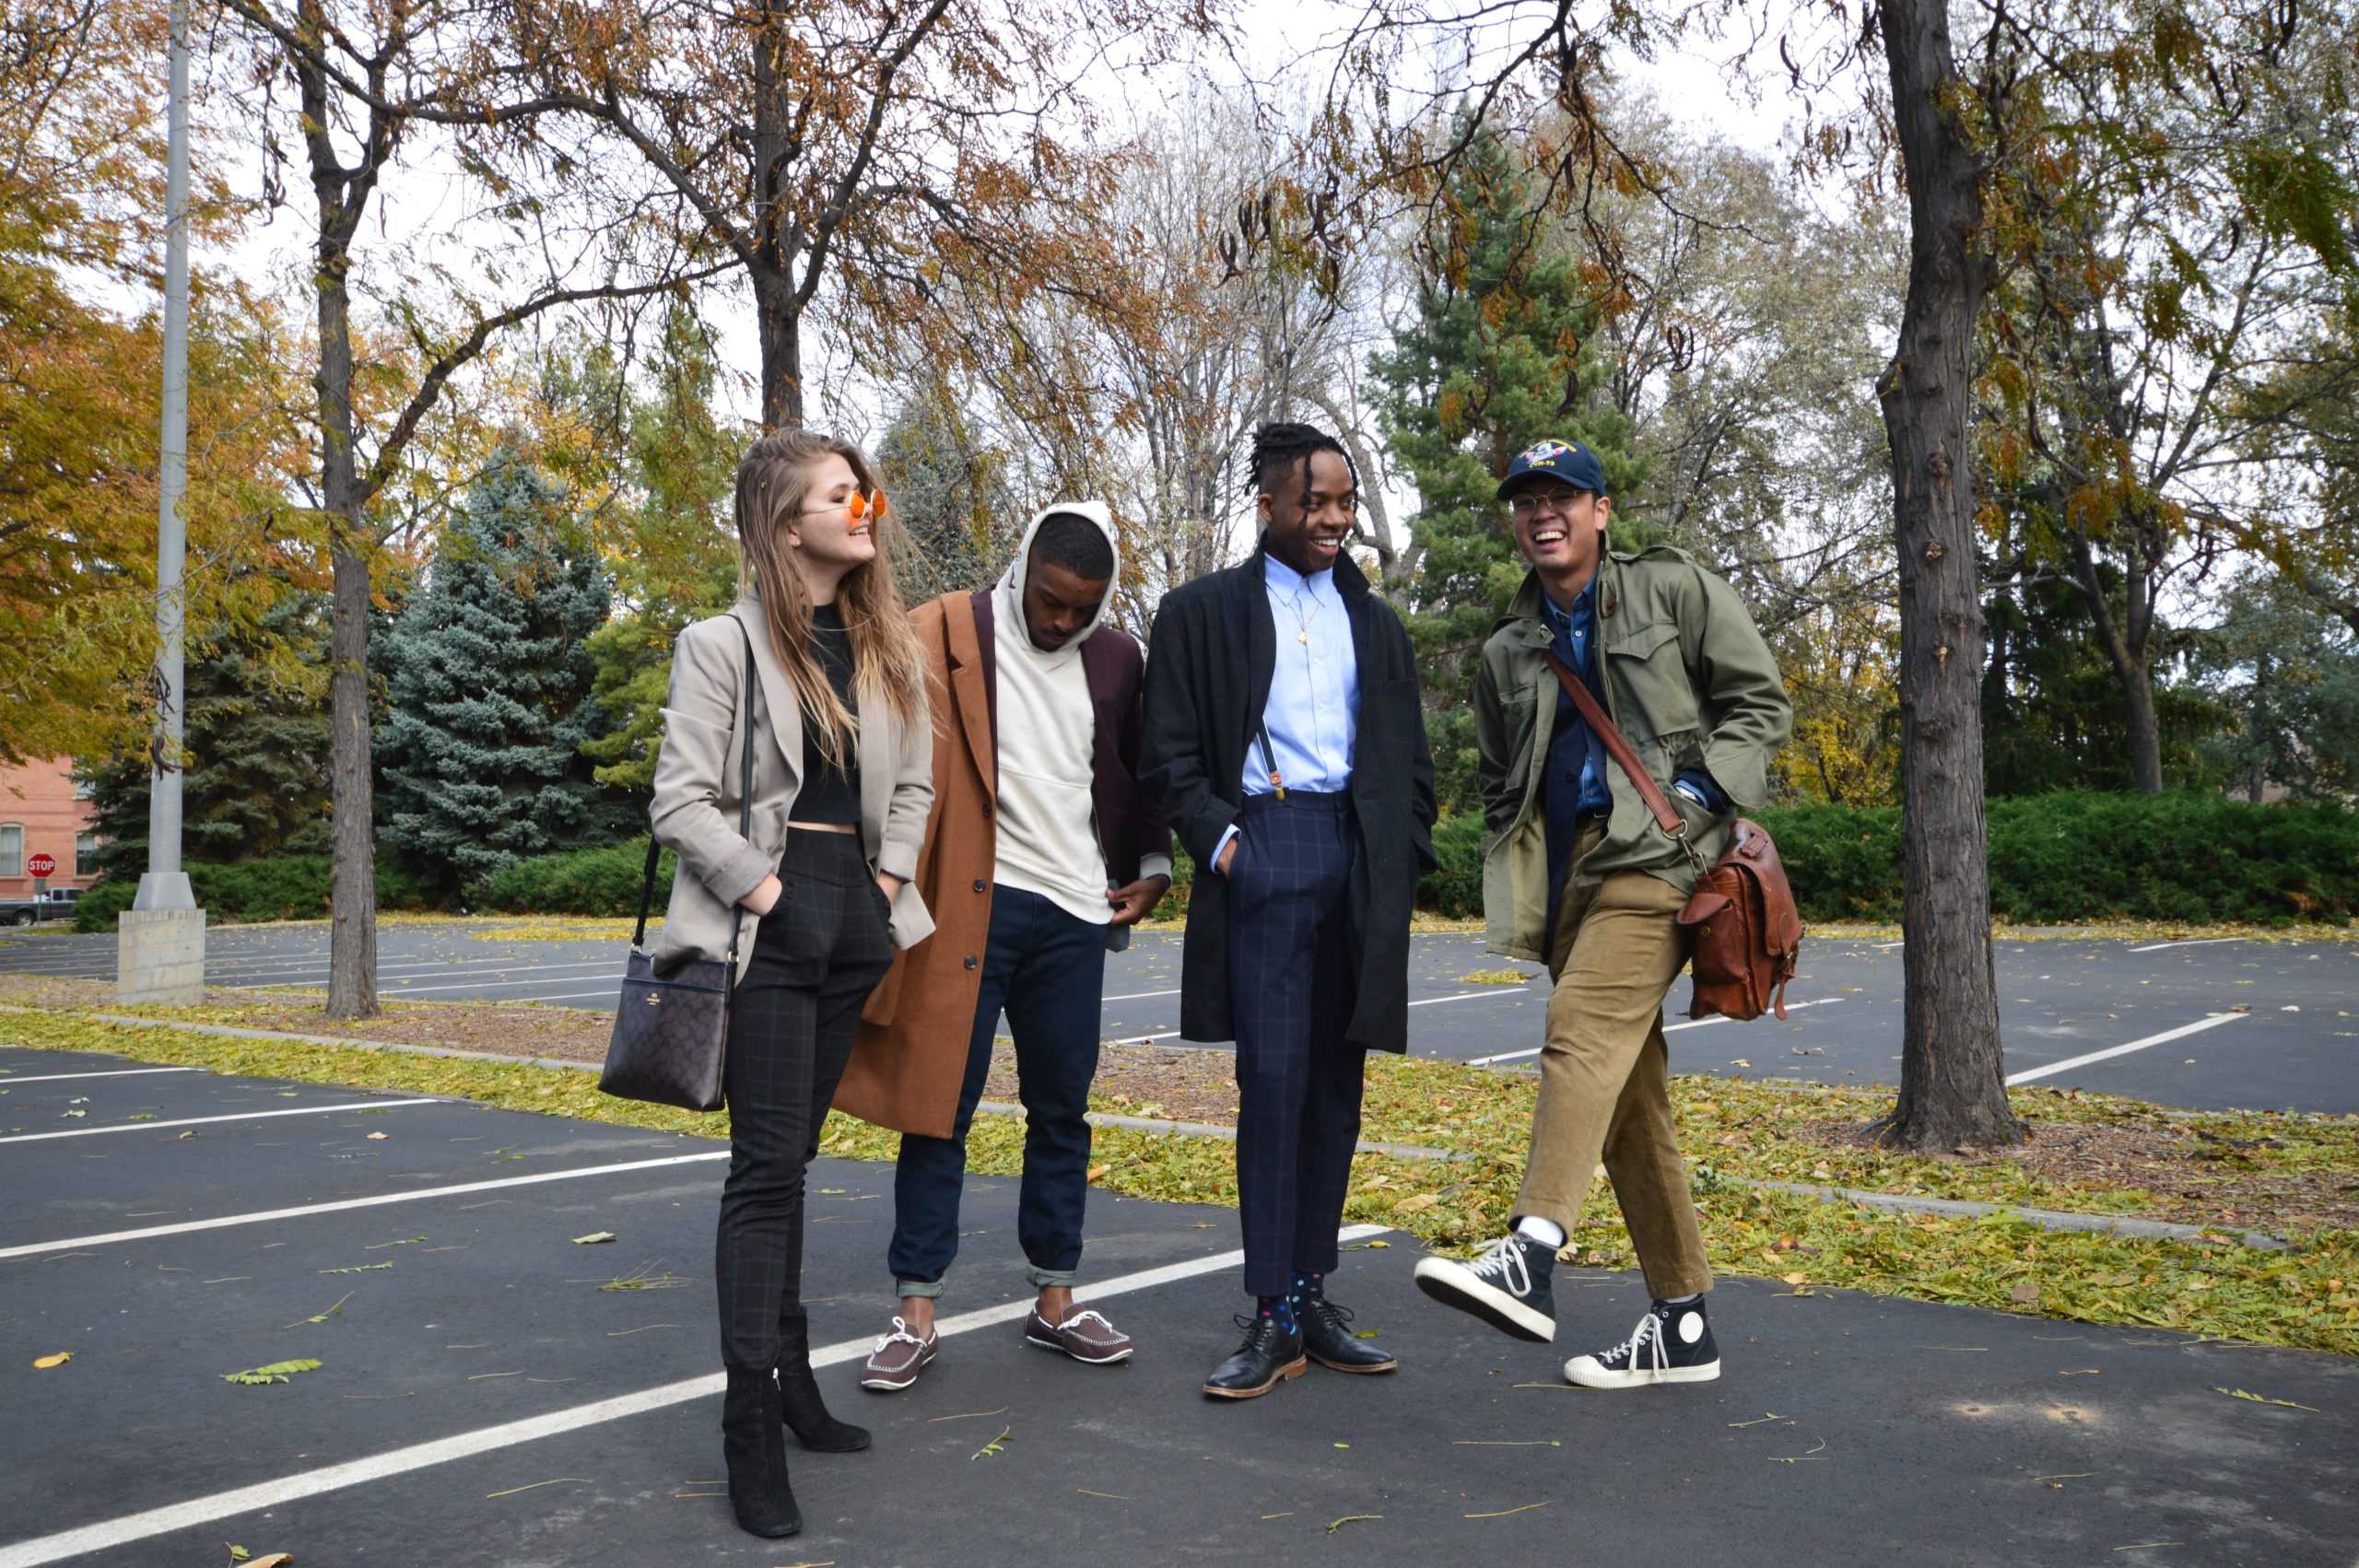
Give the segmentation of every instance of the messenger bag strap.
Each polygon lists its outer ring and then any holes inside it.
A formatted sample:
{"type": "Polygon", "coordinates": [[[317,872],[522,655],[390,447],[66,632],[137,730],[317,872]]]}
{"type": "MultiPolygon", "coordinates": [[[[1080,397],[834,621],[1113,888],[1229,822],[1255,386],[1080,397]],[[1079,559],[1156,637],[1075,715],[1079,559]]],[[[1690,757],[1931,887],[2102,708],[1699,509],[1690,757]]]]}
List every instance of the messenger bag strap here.
{"type": "Polygon", "coordinates": [[[1663,832],[1685,847],[1686,823],[1645,769],[1627,743],[1576,673],[1552,649],[1544,655],[1563,689],[1583,719],[1634,784],[1663,832]]]}
{"type": "MultiPolygon", "coordinates": [[[[731,619],[738,626],[745,650],[745,685],[737,717],[742,737],[739,829],[741,839],[750,840],[750,813],[755,731],[753,707],[756,697],[756,659],[753,645],[743,621],[733,614],[731,619]]],[[[733,908],[732,936],[727,956],[726,983],[733,996],[744,910],[733,908]]]]}

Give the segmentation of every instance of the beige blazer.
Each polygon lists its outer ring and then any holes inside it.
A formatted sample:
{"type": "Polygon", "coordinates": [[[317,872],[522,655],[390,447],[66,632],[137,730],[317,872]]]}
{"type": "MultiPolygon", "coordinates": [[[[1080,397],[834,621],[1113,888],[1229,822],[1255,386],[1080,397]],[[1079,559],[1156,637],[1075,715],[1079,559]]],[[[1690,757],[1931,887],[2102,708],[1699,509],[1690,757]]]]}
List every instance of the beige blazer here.
{"type": "MultiPolygon", "coordinates": [[[[799,703],[769,640],[760,603],[747,595],[727,614],[689,625],[676,641],[650,817],[654,837],[679,856],[664,925],[650,954],[659,972],[688,957],[725,957],[736,925],[741,978],[752,952],[760,919],[739,902],[778,869],[787,847],[788,824],[799,789],[803,744],[799,703]],[[737,833],[743,747],[754,746],[749,836],[737,833]],[[757,702],[749,724],[740,713],[748,638],[756,663],[757,702]]],[[[931,725],[903,726],[888,706],[862,713],[856,751],[861,775],[861,837],[871,868],[901,879],[891,917],[892,939],[898,949],[913,946],[933,932],[933,922],[915,883],[917,862],[933,799],[931,725]]]]}

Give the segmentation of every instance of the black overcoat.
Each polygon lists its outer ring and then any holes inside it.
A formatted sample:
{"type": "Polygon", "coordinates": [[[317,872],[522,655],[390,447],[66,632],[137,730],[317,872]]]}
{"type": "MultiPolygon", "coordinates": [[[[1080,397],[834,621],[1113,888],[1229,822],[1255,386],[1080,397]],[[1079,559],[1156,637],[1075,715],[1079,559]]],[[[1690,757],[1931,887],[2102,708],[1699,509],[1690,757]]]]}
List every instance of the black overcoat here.
{"type": "MultiPolygon", "coordinates": [[[[1274,667],[1276,630],[1265,587],[1262,550],[1244,563],[1186,584],[1163,598],[1151,634],[1144,695],[1143,785],[1161,795],[1169,822],[1199,868],[1190,893],[1182,972],[1181,1036],[1203,1043],[1234,1038],[1226,947],[1229,886],[1209,865],[1223,834],[1239,813],[1247,745],[1267,704],[1274,667]]],[[[1400,619],[1346,556],[1333,569],[1348,614],[1358,676],[1359,702],[1350,792],[1360,841],[1350,884],[1356,999],[1346,1038],[1367,1048],[1405,1052],[1409,926],[1417,881],[1435,865],[1430,840],[1437,808],[1414,649],[1400,619]]]]}

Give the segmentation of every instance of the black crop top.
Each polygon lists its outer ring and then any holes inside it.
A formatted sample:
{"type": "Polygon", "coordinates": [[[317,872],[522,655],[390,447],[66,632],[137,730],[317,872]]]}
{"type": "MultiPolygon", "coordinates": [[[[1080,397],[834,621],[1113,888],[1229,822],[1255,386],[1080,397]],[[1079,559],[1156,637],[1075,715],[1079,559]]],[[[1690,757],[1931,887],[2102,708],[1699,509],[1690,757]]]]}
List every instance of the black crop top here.
{"type": "MultiPolygon", "coordinates": [[[[817,743],[816,726],[806,717],[802,763],[803,782],[792,810],[792,820],[809,823],[858,825],[860,819],[860,778],[857,754],[847,755],[840,766],[829,766],[817,743]]],[[[857,713],[853,686],[853,666],[849,637],[838,606],[830,604],[814,608],[810,643],[834,690],[848,710],[857,713]]]]}

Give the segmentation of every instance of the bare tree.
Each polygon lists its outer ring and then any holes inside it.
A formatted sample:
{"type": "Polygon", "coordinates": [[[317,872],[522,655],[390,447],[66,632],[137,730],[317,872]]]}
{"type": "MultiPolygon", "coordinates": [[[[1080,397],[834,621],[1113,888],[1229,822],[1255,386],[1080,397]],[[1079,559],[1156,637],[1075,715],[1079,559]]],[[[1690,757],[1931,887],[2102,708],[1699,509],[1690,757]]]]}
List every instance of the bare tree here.
{"type": "Polygon", "coordinates": [[[396,480],[420,432],[459,377],[507,330],[552,309],[632,298],[695,276],[664,244],[637,254],[636,208],[576,170],[541,170],[539,188],[520,190],[496,172],[500,160],[536,161],[532,131],[554,106],[532,93],[499,51],[496,9],[395,1],[342,6],[328,0],[219,0],[231,27],[224,46],[245,48],[262,105],[256,119],[274,190],[281,164],[295,163],[309,182],[316,230],[310,286],[315,315],[318,472],[311,498],[326,522],[332,563],[331,696],[334,862],[329,1016],[346,1018],[375,1015],[376,895],[368,656],[373,563],[387,537],[371,507],[396,480]],[[450,175],[424,168],[436,151],[473,175],[488,203],[468,218],[501,240],[473,256],[479,275],[517,281],[499,298],[485,298],[434,253],[455,240],[404,254],[373,278],[364,271],[363,226],[391,181],[426,176],[440,187],[450,175]],[[356,312],[356,288],[383,288],[381,322],[356,312]],[[576,224],[564,216],[568,191],[583,204],[576,224]],[[405,161],[405,145],[425,134],[429,144],[405,161]]]}

